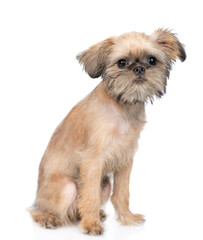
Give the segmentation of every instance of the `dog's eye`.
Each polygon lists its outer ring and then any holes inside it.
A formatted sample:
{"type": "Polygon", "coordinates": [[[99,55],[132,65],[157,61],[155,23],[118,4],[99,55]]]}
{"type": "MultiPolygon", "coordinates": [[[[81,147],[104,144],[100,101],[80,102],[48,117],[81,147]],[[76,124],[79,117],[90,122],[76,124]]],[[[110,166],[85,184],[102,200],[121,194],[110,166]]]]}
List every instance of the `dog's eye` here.
{"type": "Polygon", "coordinates": [[[154,57],[149,57],[148,62],[149,64],[154,66],[156,63],[157,59],[154,57]]]}
{"type": "Polygon", "coordinates": [[[120,59],[117,63],[119,68],[125,68],[127,65],[128,64],[126,60],[124,59],[120,59]]]}

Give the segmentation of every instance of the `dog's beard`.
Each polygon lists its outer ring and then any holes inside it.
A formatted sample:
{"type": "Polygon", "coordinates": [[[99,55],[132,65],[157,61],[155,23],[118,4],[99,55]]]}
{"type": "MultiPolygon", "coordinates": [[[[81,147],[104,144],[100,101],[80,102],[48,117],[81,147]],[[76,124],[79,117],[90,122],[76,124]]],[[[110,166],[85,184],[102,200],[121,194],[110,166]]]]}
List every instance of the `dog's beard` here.
{"type": "Polygon", "coordinates": [[[152,71],[148,70],[148,73],[142,77],[139,77],[130,73],[124,73],[120,70],[115,71],[111,69],[112,70],[108,70],[104,76],[104,81],[107,81],[107,85],[109,93],[118,103],[131,104],[135,104],[139,102],[145,103],[150,101],[152,104],[155,98],[161,98],[165,94],[166,90],[167,79],[169,75],[169,70],[166,69],[157,71],[152,71]]]}

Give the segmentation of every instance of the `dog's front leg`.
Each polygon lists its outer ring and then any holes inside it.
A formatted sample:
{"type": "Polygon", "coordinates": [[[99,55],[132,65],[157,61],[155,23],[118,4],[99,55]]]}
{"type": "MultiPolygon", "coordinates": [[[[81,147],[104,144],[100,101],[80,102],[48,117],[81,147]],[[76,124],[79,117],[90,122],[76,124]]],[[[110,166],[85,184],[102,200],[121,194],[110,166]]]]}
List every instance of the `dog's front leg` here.
{"type": "Polygon", "coordinates": [[[118,220],[122,223],[126,225],[130,225],[133,224],[135,225],[140,224],[144,222],[143,216],[140,214],[133,214],[129,209],[129,195],[130,197],[129,191],[129,187],[130,175],[133,161],[132,161],[127,165],[126,165],[121,169],[114,173],[114,179],[113,194],[111,198],[113,204],[116,212],[118,215],[118,220]]]}
{"type": "Polygon", "coordinates": [[[80,194],[78,206],[78,208],[81,218],[80,226],[84,233],[86,233],[92,235],[98,235],[103,233],[103,228],[101,225],[99,212],[101,204],[101,187],[100,187],[102,168],[102,160],[96,157],[93,158],[89,156],[89,158],[84,158],[81,163],[80,170],[81,179],[80,194]]]}

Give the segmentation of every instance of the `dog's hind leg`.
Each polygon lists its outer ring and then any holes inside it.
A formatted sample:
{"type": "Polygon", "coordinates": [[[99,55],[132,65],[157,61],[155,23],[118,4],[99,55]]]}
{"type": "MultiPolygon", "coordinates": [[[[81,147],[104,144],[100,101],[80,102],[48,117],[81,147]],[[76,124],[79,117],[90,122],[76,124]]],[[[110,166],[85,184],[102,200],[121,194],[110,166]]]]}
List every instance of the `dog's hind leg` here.
{"type": "Polygon", "coordinates": [[[40,224],[42,226],[48,228],[55,228],[58,226],[64,225],[73,221],[77,220],[77,206],[76,202],[77,194],[77,188],[75,182],[68,177],[61,174],[54,174],[43,182],[39,188],[37,193],[36,206],[32,209],[30,211],[33,220],[40,224]]]}

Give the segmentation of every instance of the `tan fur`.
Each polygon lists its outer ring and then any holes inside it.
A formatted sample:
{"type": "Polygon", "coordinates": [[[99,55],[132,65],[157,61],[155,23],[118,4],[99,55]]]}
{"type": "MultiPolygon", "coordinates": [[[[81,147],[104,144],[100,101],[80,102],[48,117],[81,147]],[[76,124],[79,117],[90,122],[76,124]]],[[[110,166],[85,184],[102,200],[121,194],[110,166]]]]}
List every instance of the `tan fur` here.
{"type": "Polygon", "coordinates": [[[103,233],[101,223],[106,217],[104,211],[99,209],[110,197],[111,186],[108,174],[113,172],[114,178],[113,194],[111,199],[118,216],[118,220],[124,224],[138,224],[144,221],[142,215],[132,213],[129,209],[129,183],[134,154],[137,149],[139,136],[145,122],[145,103],[148,99],[152,100],[155,96],[160,97],[165,91],[166,82],[172,62],[178,57],[184,60],[183,46],[178,41],[174,34],[166,30],[158,30],[150,36],[140,33],[130,33],[108,39],[91,47],[79,55],[78,59],[92,78],[102,76],[103,80],[89,95],[75,106],[57,128],[52,136],[41,162],[39,172],[37,197],[34,208],[30,211],[33,219],[42,226],[52,228],[79,220],[81,229],[86,233],[96,235],[103,233]],[[141,65],[147,69],[142,82],[138,80],[133,70],[137,65],[141,65]],[[118,69],[118,59],[127,59],[129,63],[129,68],[118,69]],[[148,56],[157,56],[157,65],[152,67],[148,66],[147,60],[148,56]]]}

